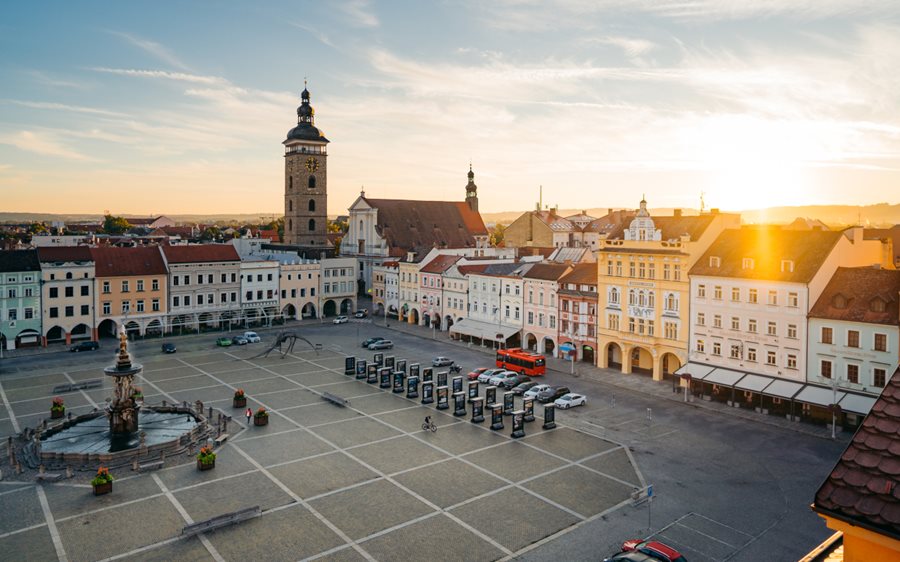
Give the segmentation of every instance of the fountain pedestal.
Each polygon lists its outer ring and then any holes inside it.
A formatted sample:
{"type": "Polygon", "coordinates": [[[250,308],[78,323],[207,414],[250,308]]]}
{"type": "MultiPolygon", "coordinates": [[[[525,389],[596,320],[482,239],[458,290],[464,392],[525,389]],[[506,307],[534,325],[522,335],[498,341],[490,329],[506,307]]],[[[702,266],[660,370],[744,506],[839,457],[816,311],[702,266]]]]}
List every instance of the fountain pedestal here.
{"type": "Polygon", "coordinates": [[[133,398],[134,390],[133,382],[134,376],[142,372],[142,365],[133,363],[127,348],[127,335],[124,328],[119,332],[120,343],[116,363],[104,369],[106,375],[114,378],[114,395],[107,407],[111,435],[126,435],[136,432],[138,428],[139,407],[133,398]]]}

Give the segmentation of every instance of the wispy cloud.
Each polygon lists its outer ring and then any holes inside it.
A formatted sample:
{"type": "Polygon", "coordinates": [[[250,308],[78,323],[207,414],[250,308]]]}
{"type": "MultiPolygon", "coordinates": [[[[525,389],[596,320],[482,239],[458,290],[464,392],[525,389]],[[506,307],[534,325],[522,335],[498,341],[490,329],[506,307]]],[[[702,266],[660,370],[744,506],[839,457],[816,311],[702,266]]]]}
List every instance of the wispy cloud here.
{"type": "Polygon", "coordinates": [[[380,23],[377,17],[371,11],[371,2],[368,0],[348,0],[340,5],[340,9],[349,17],[351,25],[358,27],[378,27],[380,23]]]}
{"type": "Polygon", "coordinates": [[[54,111],[62,111],[114,117],[121,117],[126,115],[118,112],[88,107],[50,102],[40,102],[23,100],[7,99],[2,99],[0,102],[13,104],[34,109],[40,109],[54,111]]]}
{"type": "Polygon", "coordinates": [[[185,64],[169,49],[159,43],[124,32],[110,30],[109,33],[123,39],[132,45],[140,49],[154,57],[171,66],[183,70],[189,70],[189,67],[185,64]]]}
{"type": "Polygon", "coordinates": [[[30,70],[26,72],[39,84],[55,88],[83,90],[91,88],[93,86],[85,82],[61,78],[49,75],[45,72],[37,70],[30,70]]]}
{"type": "Polygon", "coordinates": [[[95,159],[66,147],[47,137],[31,131],[24,130],[19,132],[0,137],[0,144],[4,144],[11,145],[23,150],[47,156],[52,156],[81,161],[93,161],[95,159]]]}
{"type": "Polygon", "coordinates": [[[317,39],[317,40],[326,45],[332,47],[336,47],[326,34],[311,26],[296,22],[290,21],[287,23],[292,26],[307,32],[317,39]]]}
{"type": "Polygon", "coordinates": [[[230,83],[225,78],[214,76],[207,76],[185,73],[160,70],[126,69],[118,68],[94,67],[90,69],[97,72],[137,77],[169,80],[214,85],[226,85],[230,83]]]}

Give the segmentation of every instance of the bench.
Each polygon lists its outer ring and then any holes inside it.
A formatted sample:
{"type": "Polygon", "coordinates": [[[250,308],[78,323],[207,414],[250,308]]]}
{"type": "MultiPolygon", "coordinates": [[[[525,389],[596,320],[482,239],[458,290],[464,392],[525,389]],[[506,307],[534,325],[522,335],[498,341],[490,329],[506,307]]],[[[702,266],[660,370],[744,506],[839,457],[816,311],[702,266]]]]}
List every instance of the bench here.
{"type": "Polygon", "coordinates": [[[71,392],[73,389],[71,384],[65,384],[61,385],[58,385],[53,388],[52,394],[58,394],[71,392]]]}
{"type": "Polygon", "coordinates": [[[162,469],[164,465],[164,461],[155,461],[151,462],[138,465],[138,471],[143,472],[162,469]]]}
{"type": "Polygon", "coordinates": [[[350,404],[349,400],[343,398],[332,394],[328,392],[322,392],[322,398],[334,404],[339,406],[344,407],[350,404]]]}
{"type": "Polygon", "coordinates": [[[219,437],[215,438],[214,442],[216,446],[220,445],[228,439],[229,435],[230,434],[224,433],[219,436],[219,437]]]}
{"type": "Polygon", "coordinates": [[[73,390],[77,389],[79,390],[83,390],[101,388],[103,385],[103,379],[93,379],[86,381],[73,385],[73,390]]]}
{"type": "Polygon", "coordinates": [[[38,481],[56,482],[61,480],[64,476],[60,473],[40,473],[35,476],[35,480],[38,481]]]}
{"type": "Polygon", "coordinates": [[[257,517],[261,516],[261,509],[258,505],[222,515],[216,516],[206,520],[184,526],[182,531],[182,535],[189,536],[217,529],[229,525],[257,517]]]}

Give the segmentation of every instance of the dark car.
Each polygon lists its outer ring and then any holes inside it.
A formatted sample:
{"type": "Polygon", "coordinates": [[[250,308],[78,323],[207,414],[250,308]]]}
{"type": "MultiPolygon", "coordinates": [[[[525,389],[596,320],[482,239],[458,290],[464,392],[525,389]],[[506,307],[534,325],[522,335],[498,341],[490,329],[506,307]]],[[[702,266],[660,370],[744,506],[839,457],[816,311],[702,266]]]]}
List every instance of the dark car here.
{"type": "Polygon", "coordinates": [[[366,348],[367,348],[372,344],[383,340],[386,338],[380,337],[372,337],[362,342],[361,347],[366,348]]]}
{"type": "Polygon", "coordinates": [[[539,402],[544,403],[551,402],[570,392],[569,388],[564,386],[551,386],[550,388],[539,392],[536,398],[539,402]]]}
{"type": "Polygon", "coordinates": [[[508,377],[503,380],[500,384],[507,390],[511,390],[515,387],[523,383],[531,381],[531,378],[526,375],[517,373],[514,376],[508,377]]]}
{"type": "Polygon", "coordinates": [[[393,349],[394,345],[392,341],[384,339],[374,342],[369,345],[368,349],[373,350],[393,349]]]}
{"type": "Polygon", "coordinates": [[[243,336],[239,335],[232,337],[232,343],[236,345],[246,345],[250,342],[243,336]]]}
{"type": "Polygon", "coordinates": [[[175,344],[171,343],[166,343],[162,344],[161,349],[163,353],[175,353],[177,350],[175,344]]]}
{"type": "Polygon", "coordinates": [[[355,318],[366,318],[368,315],[367,309],[362,309],[355,312],[354,315],[355,318]]]}
{"type": "Polygon", "coordinates": [[[687,562],[687,560],[681,553],[665,544],[655,541],[646,541],[639,539],[634,539],[625,542],[622,547],[622,552],[605,559],[604,562],[619,561],[646,562],[687,562]]]}
{"type": "Polygon", "coordinates": [[[538,384],[540,384],[535,381],[530,380],[523,382],[512,388],[513,394],[521,396],[528,390],[538,384]]]}
{"type": "Polygon", "coordinates": [[[100,348],[99,342],[93,341],[84,341],[71,346],[70,351],[75,352],[87,351],[96,350],[100,348]]]}

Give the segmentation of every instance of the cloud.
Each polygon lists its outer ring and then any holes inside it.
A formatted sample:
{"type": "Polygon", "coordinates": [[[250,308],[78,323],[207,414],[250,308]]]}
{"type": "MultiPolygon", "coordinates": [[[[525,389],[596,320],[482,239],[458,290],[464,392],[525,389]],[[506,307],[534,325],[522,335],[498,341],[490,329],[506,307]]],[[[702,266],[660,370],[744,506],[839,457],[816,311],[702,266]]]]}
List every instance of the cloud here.
{"type": "Polygon", "coordinates": [[[326,34],[310,26],[303,24],[297,22],[289,21],[288,24],[309,33],[319,41],[324,44],[330,47],[336,47],[331,41],[326,34]]]}
{"type": "Polygon", "coordinates": [[[166,47],[156,42],[141,38],[125,32],[115,31],[107,31],[111,34],[126,40],[127,42],[169,65],[184,70],[189,70],[189,67],[186,65],[166,47]]]}
{"type": "Polygon", "coordinates": [[[0,102],[10,103],[35,109],[43,109],[55,111],[62,111],[114,117],[122,117],[126,114],[111,111],[87,107],[50,102],[39,102],[23,100],[5,99],[0,102]]]}
{"type": "Polygon", "coordinates": [[[6,144],[11,145],[23,150],[43,155],[60,157],[72,160],[85,161],[93,161],[94,159],[78,152],[65,147],[52,140],[32,131],[23,130],[17,133],[0,137],[0,144],[6,144]]]}
{"type": "Polygon", "coordinates": [[[378,19],[369,9],[371,4],[369,0],[349,0],[340,5],[340,9],[350,18],[350,24],[357,27],[377,27],[381,24],[378,19]]]}
{"type": "Polygon", "coordinates": [[[98,72],[128,76],[169,80],[214,85],[225,85],[229,84],[228,80],[221,77],[213,76],[207,76],[185,73],[156,70],[128,69],[100,67],[94,67],[89,69],[98,72]]]}

